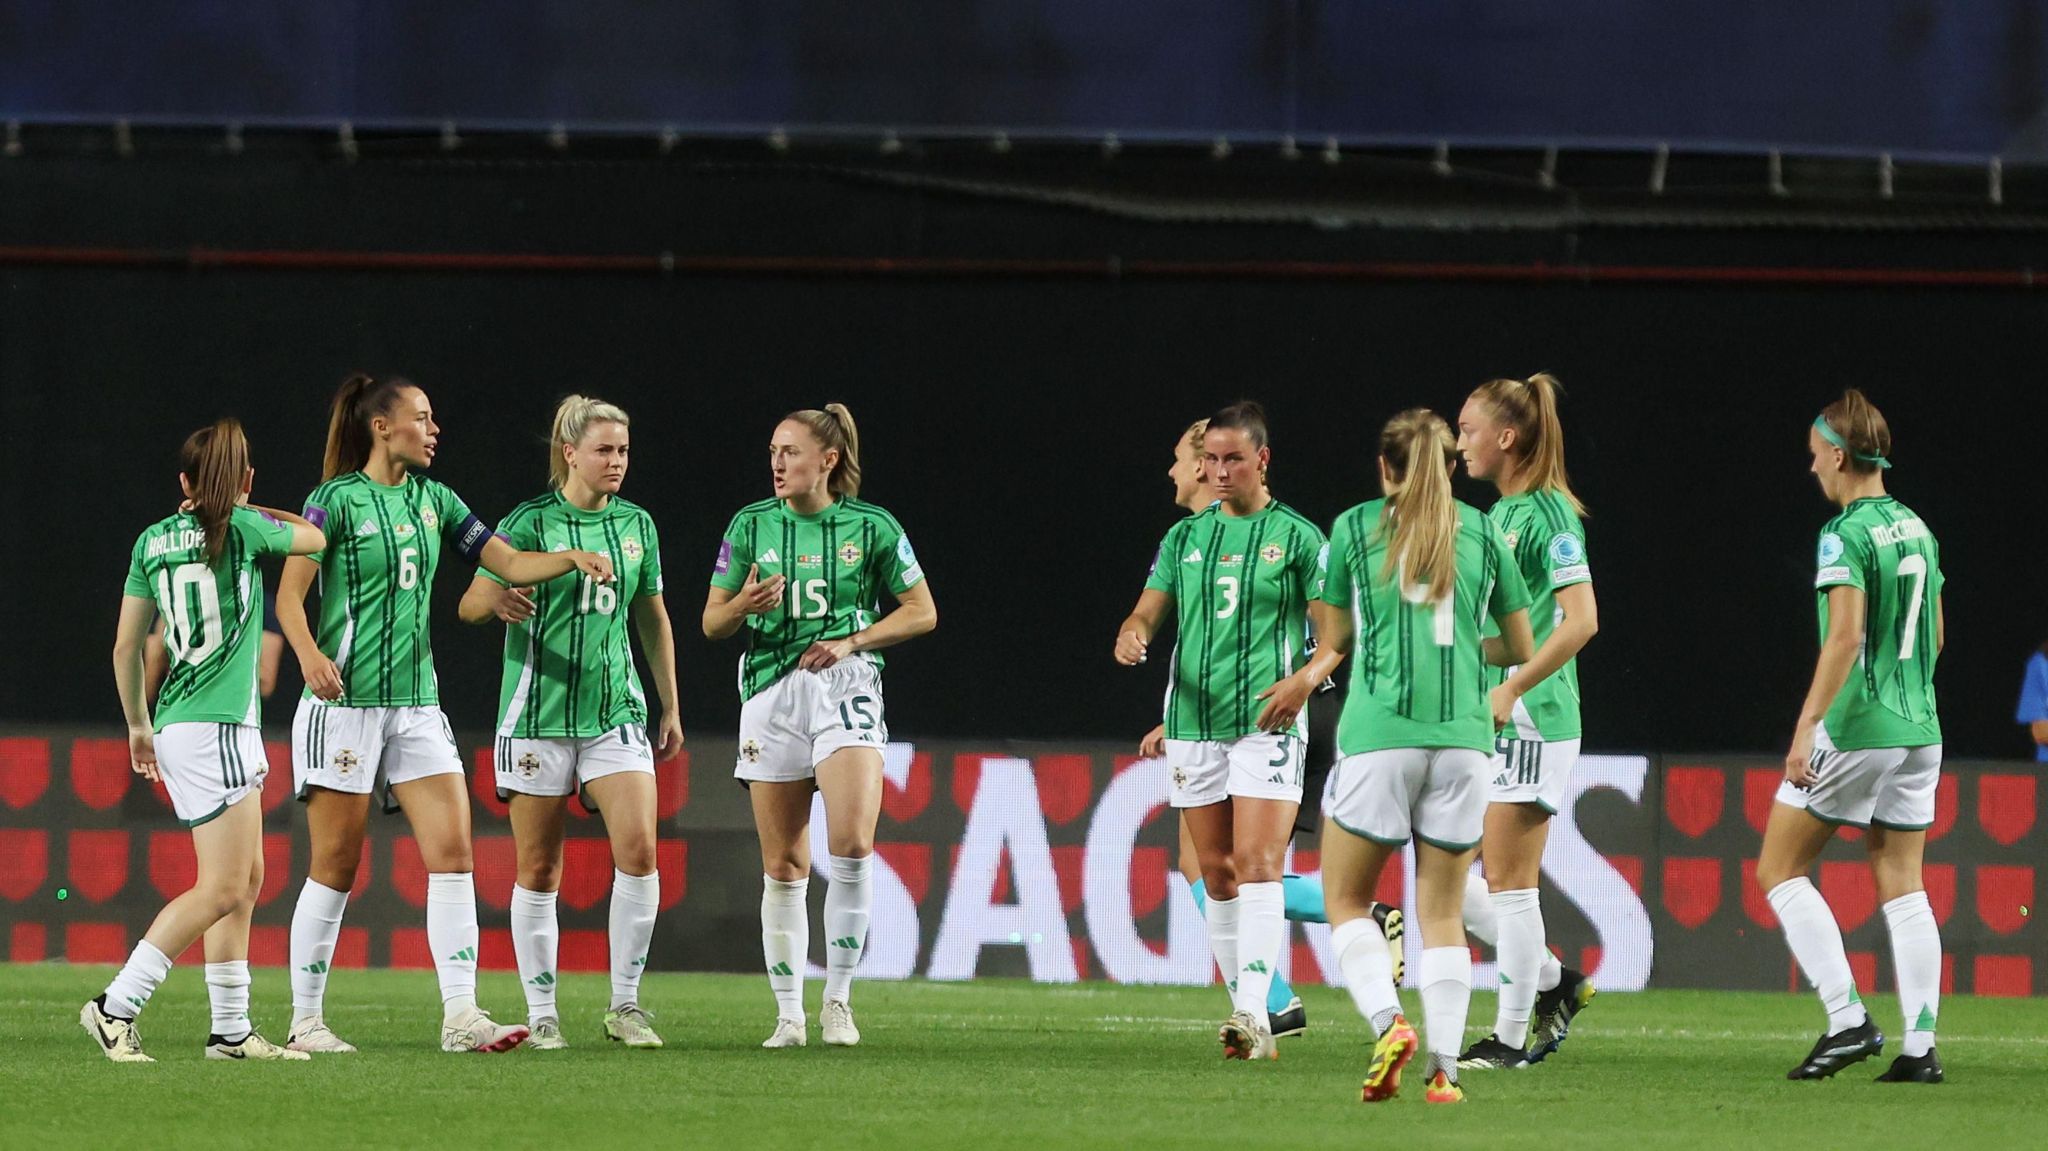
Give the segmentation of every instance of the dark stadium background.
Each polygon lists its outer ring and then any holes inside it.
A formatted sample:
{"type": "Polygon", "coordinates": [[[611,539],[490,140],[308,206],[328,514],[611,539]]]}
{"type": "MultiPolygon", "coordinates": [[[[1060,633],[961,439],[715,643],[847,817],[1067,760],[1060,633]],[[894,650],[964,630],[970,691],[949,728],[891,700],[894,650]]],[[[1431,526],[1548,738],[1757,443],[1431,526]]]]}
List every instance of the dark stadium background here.
{"type": "MultiPolygon", "coordinates": [[[[1934,217],[1878,202],[1844,170],[1815,169],[1849,219],[1763,196],[1630,216],[1643,191],[1598,202],[1515,189],[1474,205],[1455,229],[1344,215],[1376,180],[1422,219],[1485,180],[1432,191],[1426,154],[1326,165],[1263,151],[1216,162],[1198,149],[913,147],[894,155],[835,141],[781,152],[755,141],[708,142],[660,156],[653,141],[478,140],[449,156],[430,135],[366,140],[351,161],[324,135],[256,132],[238,156],[201,132],[148,134],[124,157],[102,128],[49,129],[0,168],[0,425],[6,429],[0,718],[116,726],[107,655],[129,543],[176,502],[173,453],[184,433],[221,413],[241,416],[255,441],[258,499],[295,506],[316,480],[328,394],[347,370],[406,374],[427,388],[445,431],[434,472],[488,519],[542,488],[552,403],[571,389],[614,399],[635,415],[635,459],[625,492],[660,522],[689,729],[728,733],[736,723],[732,644],[706,644],[695,626],[713,551],[732,510],[766,493],[763,444],[783,411],[840,399],[860,418],[869,497],[903,519],[931,576],[943,619],[937,634],[890,654],[890,722],[902,738],[1135,738],[1156,718],[1162,668],[1115,668],[1109,642],[1174,511],[1163,473],[1178,429],[1231,398],[1258,397],[1273,414],[1275,492],[1321,523],[1373,492],[1373,434],[1395,409],[1423,403],[1450,415],[1480,380],[1547,369],[1565,381],[1570,470],[1585,501],[1603,625],[1582,669],[1589,747],[1667,752],[1776,750],[1786,738],[1816,649],[1810,554],[1828,509],[1805,471],[1805,423],[1845,385],[1865,388],[1897,434],[1891,490],[1924,515],[1943,543],[1950,638],[1939,679],[1947,746],[1957,755],[2019,757],[2027,747],[2010,714],[2023,658],[2048,635],[2039,529],[2048,305],[2017,271],[2045,262],[2033,215],[1934,217]],[[335,253],[628,257],[618,264],[461,271],[461,260],[372,267],[335,253]],[[1144,216],[1050,202],[1047,187],[1147,197],[1176,209],[1144,216]],[[1961,268],[2002,283],[1944,283],[1920,272],[1961,268]],[[271,254],[226,262],[191,248],[271,254]]],[[[435,642],[446,706],[458,728],[480,729],[495,715],[499,630],[462,628],[452,610],[469,574],[458,560],[439,576],[435,642]]],[[[290,656],[269,719],[286,720],[297,678],[290,656]]],[[[1592,159],[1580,174],[1619,185],[1614,159],[1592,159]]]]}

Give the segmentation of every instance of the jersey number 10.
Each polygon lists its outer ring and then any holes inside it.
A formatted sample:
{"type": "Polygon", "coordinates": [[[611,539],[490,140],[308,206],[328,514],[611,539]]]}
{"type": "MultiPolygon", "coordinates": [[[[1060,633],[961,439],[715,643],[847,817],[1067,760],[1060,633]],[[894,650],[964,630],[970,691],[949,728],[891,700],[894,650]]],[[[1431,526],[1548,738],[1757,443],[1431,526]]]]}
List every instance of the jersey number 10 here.
{"type": "Polygon", "coordinates": [[[156,582],[157,601],[165,616],[165,644],[172,658],[180,663],[199,664],[219,648],[224,639],[219,596],[213,572],[205,563],[189,563],[158,572],[156,582]]]}

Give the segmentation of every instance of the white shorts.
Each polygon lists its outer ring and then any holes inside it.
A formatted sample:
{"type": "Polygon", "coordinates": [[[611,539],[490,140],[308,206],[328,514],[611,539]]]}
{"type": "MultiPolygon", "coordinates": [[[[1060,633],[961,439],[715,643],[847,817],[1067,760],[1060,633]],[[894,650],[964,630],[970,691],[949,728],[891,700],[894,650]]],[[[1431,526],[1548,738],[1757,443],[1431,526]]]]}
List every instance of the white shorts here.
{"type": "Polygon", "coordinates": [[[735,778],[749,782],[796,782],[814,778],[816,765],[844,747],[871,747],[879,753],[888,741],[879,669],[868,659],[854,658],[819,672],[795,670],[742,704],[735,778]]]}
{"type": "Polygon", "coordinates": [[[1326,798],[1327,818],[1348,832],[1385,845],[1403,845],[1413,838],[1456,853],[1476,847],[1482,838],[1489,793],[1489,757],[1483,752],[1466,748],[1382,749],[1342,758],[1331,775],[1326,798]]]}
{"type": "Polygon", "coordinates": [[[1557,814],[1568,793],[1570,771],[1579,756],[1581,740],[1538,741],[1502,738],[1491,761],[1490,803],[1534,803],[1552,815],[1557,814]]]}
{"type": "Polygon", "coordinates": [[[257,726],[214,722],[170,723],[153,736],[160,773],[180,824],[189,828],[209,822],[246,797],[261,790],[268,768],[261,728],[257,726]]]}
{"type": "MultiPolygon", "coordinates": [[[[494,744],[496,790],[500,801],[508,800],[512,793],[563,798],[585,788],[594,780],[629,771],[655,775],[652,751],[643,725],[626,724],[593,738],[520,738],[499,736],[494,744]]],[[[585,790],[582,799],[586,810],[597,811],[585,790]]]]}
{"type": "Polygon", "coordinates": [[[1260,732],[1225,741],[1165,740],[1165,752],[1173,783],[1170,805],[1175,808],[1197,808],[1220,803],[1233,796],[1298,802],[1302,800],[1307,744],[1293,734],[1260,732]]]}
{"type": "Polygon", "coordinates": [[[381,793],[384,810],[391,813],[400,809],[390,790],[394,785],[442,774],[463,775],[463,767],[446,717],[439,707],[352,707],[327,704],[311,697],[301,699],[293,724],[293,766],[296,797],[303,801],[313,787],[351,794],[381,793]]]}
{"type": "Polygon", "coordinates": [[[1817,729],[1813,764],[1819,779],[1810,789],[1802,790],[1786,781],[1779,786],[1777,802],[1804,809],[1825,822],[1867,828],[1873,825],[1894,830],[1923,830],[1934,824],[1937,786],[1942,760],[1942,745],[1843,751],[1835,748],[1823,725],[1817,729]]]}

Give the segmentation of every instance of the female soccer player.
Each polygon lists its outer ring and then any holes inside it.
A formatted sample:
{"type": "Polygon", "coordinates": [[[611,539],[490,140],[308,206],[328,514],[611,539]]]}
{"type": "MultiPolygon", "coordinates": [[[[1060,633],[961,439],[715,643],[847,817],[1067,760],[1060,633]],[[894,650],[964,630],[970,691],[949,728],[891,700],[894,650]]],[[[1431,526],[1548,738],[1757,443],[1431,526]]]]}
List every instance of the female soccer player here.
{"type": "Polygon", "coordinates": [[[280,583],[278,619],[298,659],[307,688],[295,716],[293,747],[296,794],[306,805],[311,851],[311,871],[295,910],[289,939],[295,1016],[288,1046],[312,1053],[353,1052],[322,1020],[324,989],[347,898],[359,863],[372,790],[381,782],[385,811],[404,809],[427,870],[427,936],[445,1002],[441,1044],[445,1051],[506,1051],[524,1040],[528,1029],[497,1024],[474,1003],[477,942],[469,805],[452,732],[440,707],[430,644],[429,591],[444,545],[516,585],[539,584],[576,569],[599,583],[612,580],[611,561],[584,549],[553,553],[518,551],[488,530],[452,490],[419,474],[432,464],[440,431],[425,392],[407,380],[354,375],[344,381],[333,400],[321,484],[307,499],[306,518],[325,529],[331,544],[318,555],[287,561],[280,583]],[[321,578],[318,639],[307,622],[304,597],[316,574],[321,578]]]}
{"type": "Polygon", "coordinates": [[[1268,1012],[1269,990],[1287,933],[1281,869],[1302,795],[1306,734],[1300,713],[1335,662],[1314,675],[1315,661],[1303,662],[1308,602],[1316,590],[1326,540],[1313,524],[1271,496],[1264,479],[1271,457],[1264,411],[1245,400],[1210,417],[1203,439],[1203,472],[1218,499],[1167,532],[1137,605],[1119,627],[1114,657],[1128,667],[1144,662],[1150,642],[1173,612],[1178,627],[1166,705],[1165,751],[1174,778],[1173,806],[1180,809],[1196,848],[1207,896],[1205,918],[1212,947],[1232,993],[1233,1010],[1218,1032],[1227,1059],[1277,1058],[1268,1012]]]}
{"type": "Polygon", "coordinates": [[[1934,820],[1942,740],[1932,680],[1945,635],[1939,544],[1920,517],[1884,491],[1883,472],[1890,467],[1891,436],[1885,418],[1858,390],[1850,389],[1823,410],[1808,431],[1811,468],[1826,498],[1842,509],[1821,531],[1816,562],[1821,651],[1785,761],[1785,779],[1772,806],[1756,875],[1785,931],[1790,948],[1829,1014],[1826,1033],[1787,1078],[1821,1079],[1882,1050],[1884,1039],[1860,1001],[1838,924],[1806,874],[1839,825],[1867,828],[1866,845],[1892,945],[1905,1030],[1904,1049],[1879,1081],[1941,1083],[1944,1073],[1934,1047],[1942,964],[1939,931],[1921,880],[1926,831],[1934,820]]]}
{"type": "Polygon", "coordinates": [[[571,573],[535,588],[512,588],[487,571],[478,573],[460,604],[460,617],[470,624],[500,619],[508,624],[495,756],[497,791],[508,799],[519,868],[510,903],[512,936],[529,1012],[530,1048],[566,1048],[556,1005],[557,904],[567,797],[580,786],[586,806],[603,814],[615,865],[610,914],[612,1005],[602,1022],[605,1035],[634,1049],[663,1046],[637,999],[659,905],[654,761],[672,759],[682,748],[673,640],[663,601],[658,532],[645,510],[619,497],[629,460],[629,416],[615,405],[573,394],[560,403],[552,420],[551,491],[512,510],[498,530],[516,548],[539,552],[588,546],[612,559],[618,590],[571,573]],[[650,740],[648,706],[633,661],[626,616],[629,610],[654,677],[663,712],[650,740]]]}
{"type": "Polygon", "coordinates": [[[1469,1002],[1471,966],[1460,915],[1467,875],[1487,811],[1486,770],[1494,742],[1487,667],[1524,664],[1535,651],[1527,614],[1529,597],[1508,544],[1480,512],[1452,498],[1450,476],[1457,455],[1447,424],[1433,412],[1416,408],[1394,417],[1380,437],[1379,468],[1385,497],[1345,511],[1335,523],[1317,619],[1325,650],[1343,654],[1357,641],[1359,651],[1339,732],[1340,760],[1331,780],[1322,861],[1336,953],[1355,1002],[1379,1037],[1360,1095],[1367,1103],[1392,1098],[1420,1039],[1402,1015],[1387,953],[1366,910],[1385,862],[1413,838],[1416,850],[1416,898],[1423,940],[1419,977],[1430,1051],[1428,1101],[1462,1102],[1456,1066],[1469,1002]],[[1481,639],[1483,618],[1493,618],[1501,635],[1481,639]]]}
{"type": "Polygon", "coordinates": [[[1582,736],[1575,657],[1597,631],[1597,609],[1580,518],[1585,510],[1568,485],[1555,378],[1539,373],[1526,380],[1495,379],[1474,390],[1460,413],[1458,447],[1471,477],[1494,484],[1502,495],[1487,516],[1508,542],[1531,596],[1530,621],[1537,650],[1527,664],[1496,673],[1491,702],[1494,724],[1502,731],[1492,763],[1492,785],[1481,854],[1486,878],[1467,876],[1466,929],[1498,949],[1500,984],[1495,1031],[1463,1052],[1458,1065],[1468,1069],[1512,1068],[1540,1061],[1561,1044],[1572,1017],[1594,994],[1584,975],[1562,967],[1548,947],[1537,891],[1550,818],[1563,802],[1582,736]],[[1530,1043],[1532,1009],[1538,1016],[1536,1043],[1530,1043]]]}
{"type": "MultiPolygon", "coordinates": [[[[1308,711],[1303,800],[1298,809],[1293,829],[1298,833],[1315,834],[1321,817],[1321,796],[1334,759],[1335,733],[1342,697],[1342,683],[1332,677],[1317,687],[1317,706],[1308,711]]],[[[1175,488],[1175,504],[1191,513],[1210,506],[1218,498],[1206,478],[1203,457],[1208,418],[1193,422],[1175,443],[1174,463],[1167,473],[1175,488]]],[[[1320,878],[1285,873],[1282,878],[1286,920],[1300,922],[1326,923],[1325,903],[1320,878]]],[[[1268,1024],[1276,1038],[1299,1034],[1307,1029],[1307,1011],[1277,968],[1267,997],[1268,1024]]],[[[1206,913],[1206,898],[1198,855],[1185,817],[1179,820],[1178,867],[1198,907],[1206,913]]],[[[1403,913],[1399,908],[1375,903],[1372,914],[1385,933],[1395,966],[1394,980],[1399,983],[1404,965],[1402,954],[1403,913]]],[[[1161,722],[1142,738],[1138,753],[1151,759],[1164,756],[1165,725],[1161,722]]]]}
{"type": "Polygon", "coordinates": [[[857,429],[845,405],[830,404],[823,410],[795,411],[778,423],[769,445],[774,497],[742,508],[724,534],[702,616],[705,635],[715,641],[747,628],[747,649],[740,659],[740,746],[734,774],[749,790],[764,863],[763,955],[779,1016],[766,1048],[800,1047],[808,1043],[802,984],[808,953],[809,824],[814,790],[823,795],[830,880],[824,907],[826,977],[821,1016],[824,1043],[851,1047],[861,1039],[850,1008],[850,987],[864,947],[872,903],[871,861],[882,792],[882,749],[887,740],[880,675],[883,649],[932,631],[938,618],[929,583],[900,523],[884,509],[857,499],[862,478],[857,429]],[[886,587],[899,606],[877,619],[879,592],[886,587]]]}
{"type": "Polygon", "coordinates": [[[179,512],[146,529],[133,545],[113,656],[116,683],[128,725],[133,770],[149,780],[163,780],[179,821],[192,830],[197,867],[196,884],[163,908],[106,991],[81,1009],[80,1022],[115,1062],[154,1062],[142,1049],[135,1021],[177,956],[202,936],[213,1021],[206,1049],[208,1059],[304,1060],[311,1057],[273,1045],[254,1030],[248,1015],[250,980],[247,961],[250,917],[264,878],[260,793],[267,771],[258,711],[258,659],[263,597],[258,555],[308,555],[325,547],[324,533],[297,515],[246,506],[253,474],[246,437],[238,420],[224,419],[189,436],[181,451],[180,482],[187,500],[179,512]],[[164,616],[169,663],[152,722],[145,700],[143,646],[155,614],[164,616]]]}

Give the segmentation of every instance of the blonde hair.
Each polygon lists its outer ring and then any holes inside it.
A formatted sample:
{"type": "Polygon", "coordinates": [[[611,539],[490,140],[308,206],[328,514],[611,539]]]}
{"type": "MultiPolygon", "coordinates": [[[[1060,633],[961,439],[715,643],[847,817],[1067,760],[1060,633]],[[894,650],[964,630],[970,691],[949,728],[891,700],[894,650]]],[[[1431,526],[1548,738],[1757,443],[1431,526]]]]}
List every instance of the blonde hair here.
{"type": "Polygon", "coordinates": [[[1881,412],[1857,388],[1848,388],[1840,398],[1823,409],[1821,417],[1846,445],[1845,455],[1848,470],[1865,474],[1879,471],[1891,452],[1892,442],[1888,424],[1881,412]]]}
{"type": "Polygon", "coordinates": [[[1431,600],[1442,599],[1454,589],[1459,518],[1450,478],[1456,458],[1455,440],[1447,423],[1433,411],[1419,407],[1398,414],[1383,428],[1379,453],[1388,473],[1380,529],[1391,540],[1381,576],[1391,580],[1398,576],[1427,589],[1431,600]]]}
{"type": "Polygon", "coordinates": [[[1187,446],[1199,459],[1204,449],[1204,440],[1210,421],[1206,416],[1193,422],[1183,435],[1187,446]]]}
{"type": "Polygon", "coordinates": [[[1563,436],[1557,403],[1562,384],[1547,373],[1537,373],[1526,380],[1494,379],[1475,389],[1471,397],[1484,403],[1494,421],[1516,431],[1513,453],[1520,469],[1526,470],[1531,491],[1548,490],[1560,495],[1577,515],[1586,515],[1586,509],[1570,488],[1564,462],[1563,436]]]}
{"type": "Polygon", "coordinates": [[[233,510],[240,502],[250,466],[250,449],[241,423],[230,416],[191,434],[181,447],[180,470],[192,487],[193,512],[204,529],[206,557],[209,564],[217,563],[224,554],[233,510]]]}
{"type": "Polygon", "coordinates": [[[562,450],[564,445],[578,445],[590,426],[597,423],[613,422],[630,427],[630,420],[626,412],[614,405],[596,398],[573,394],[564,398],[558,406],[553,419],[551,436],[550,483],[553,488],[562,489],[568,477],[568,464],[562,450]]]}
{"type": "Polygon", "coordinates": [[[862,478],[857,428],[848,408],[844,404],[830,403],[822,409],[808,409],[791,412],[784,419],[802,424],[826,450],[837,451],[839,458],[828,478],[828,490],[835,495],[857,498],[862,478]]]}

